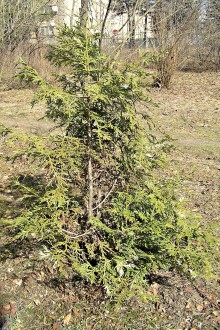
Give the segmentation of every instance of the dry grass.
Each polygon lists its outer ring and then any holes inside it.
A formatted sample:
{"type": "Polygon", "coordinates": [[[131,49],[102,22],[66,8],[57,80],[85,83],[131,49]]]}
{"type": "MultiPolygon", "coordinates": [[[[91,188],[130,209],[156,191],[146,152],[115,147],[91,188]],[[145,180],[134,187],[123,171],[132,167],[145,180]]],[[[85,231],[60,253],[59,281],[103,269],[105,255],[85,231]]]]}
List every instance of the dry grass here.
{"type": "Polygon", "coordinates": [[[186,188],[187,194],[194,204],[194,208],[203,214],[205,220],[219,220],[220,211],[219,196],[219,180],[220,136],[220,75],[216,73],[184,73],[182,72],[175,75],[172,87],[168,90],[158,91],[152,91],[152,96],[159,103],[159,108],[155,108],[151,109],[152,116],[157,122],[161,129],[175,139],[176,150],[172,156],[172,162],[171,167],[175,173],[178,168],[178,173],[183,176],[184,181],[183,188],[186,188]]]}
{"type": "Polygon", "coordinates": [[[2,86],[0,86],[3,89],[18,87],[18,82],[14,78],[16,70],[16,65],[21,59],[30,65],[36,68],[41,75],[47,79],[51,77],[51,72],[52,68],[49,62],[44,58],[48,50],[48,46],[40,43],[36,44],[26,43],[24,45],[22,44],[18,47],[12,52],[9,50],[1,50],[0,59],[0,83],[2,83],[2,86]]]}

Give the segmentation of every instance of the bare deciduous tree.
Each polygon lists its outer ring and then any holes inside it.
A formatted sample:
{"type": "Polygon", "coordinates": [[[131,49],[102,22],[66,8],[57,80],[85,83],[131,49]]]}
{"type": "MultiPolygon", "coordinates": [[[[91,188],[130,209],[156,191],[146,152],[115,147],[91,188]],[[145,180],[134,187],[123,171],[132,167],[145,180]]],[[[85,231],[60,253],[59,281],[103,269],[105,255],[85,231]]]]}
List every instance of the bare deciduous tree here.
{"type": "Polygon", "coordinates": [[[201,24],[200,33],[198,37],[198,42],[197,53],[200,57],[196,59],[200,62],[200,66],[204,66],[210,68],[220,69],[220,0],[209,0],[205,5],[205,14],[201,24]]]}
{"type": "Polygon", "coordinates": [[[193,37],[194,29],[197,24],[198,26],[198,21],[200,14],[200,10],[201,0],[190,1],[184,0],[160,0],[155,9],[154,17],[155,21],[154,25],[158,42],[158,51],[159,55],[158,60],[158,73],[161,86],[168,88],[170,84],[173,74],[178,67],[183,58],[187,56],[187,48],[193,37]]]}
{"type": "Polygon", "coordinates": [[[19,0],[2,0],[0,4],[0,47],[3,48],[9,49],[12,51],[22,42],[30,38],[30,33],[37,30],[41,22],[45,20],[50,14],[50,10],[47,6],[51,2],[48,0],[25,0],[27,1],[19,0]]]}
{"type": "Polygon", "coordinates": [[[44,21],[49,21],[55,13],[52,9],[51,2],[48,0],[1,0],[0,3],[0,75],[0,82],[4,76],[9,77],[14,63],[21,55],[24,56],[24,54],[30,56],[33,52],[40,58],[42,53],[34,51],[40,46],[29,43],[33,33],[34,38],[38,38],[40,29],[44,21]]]}

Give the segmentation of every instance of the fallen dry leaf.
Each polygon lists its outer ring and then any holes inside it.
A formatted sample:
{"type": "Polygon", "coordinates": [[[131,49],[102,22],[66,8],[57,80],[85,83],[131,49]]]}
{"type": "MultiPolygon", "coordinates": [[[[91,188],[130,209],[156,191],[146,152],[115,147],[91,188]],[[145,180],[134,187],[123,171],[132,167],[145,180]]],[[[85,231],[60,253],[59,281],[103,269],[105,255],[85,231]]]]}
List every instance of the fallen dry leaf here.
{"type": "Polygon", "coordinates": [[[205,306],[209,306],[210,304],[210,302],[206,300],[203,302],[205,306]]]}
{"type": "Polygon", "coordinates": [[[184,291],[188,293],[193,293],[193,288],[191,287],[186,287],[185,286],[184,291]]]}
{"type": "Polygon", "coordinates": [[[213,313],[215,316],[219,316],[219,311],[213,311],[213,313]]]}
{"type": "Polygon", "coordinates": [[[78,311],[74,309],[72,309],[72,311],[75,317],[78,317],[76,318],[80,319],[80,315],[78,311]]]}
{"type": "Polygon", "coordinates": [[[220,324],[220,316],[217,317],[211,320],[212,322],[212,323],[216,324],[220,324]]]}
{"type": "Polygon", "coordinates": [[[21,286],[23,282],[23,280],[21,279],[15,279],[11,281],[18,286],[21,286]]]}
{"type": "Polygon", "coordinates": [[[53,323],[53,330],[55,330],[59,329],[60,326],[58,322],[54,322],[56,323],[53,323]]]}
{"type": "Polygon", "coordinates": [[[11,306],[9,302],[8,304],[4,304],[2,307],[1,312],[1,314],[6,315],[6,314],[10,314],[11,308],[11,306]]]}
{"type": "Polygon", "coordinates": [[[10,311],[11,307],[10,303],[6,303],[8,304],[3,305],[3,309],[8,311],[9,309],[10,311]]]}
{"type": "Polygon", "coordinates": [[[36,306],[40,305],[40,301],[41,300],[37,299],[35,300],[34,301],[34,302],[36,306]]]}
{"type": "Polygon", "coordinates": [[[63,324],[67,326],[69,325],[72,319],[72,314],[70,313],[66,315],[63,320],[63,324]]]}
{"type": "Polygon", "coordinates": [[[188,300],[186,307],[186,309],[191,309],[195,306],[194,305],[191,300],[188,300]]]}
{"type": "Polygon", "coordinates": [[[197,305],[197,310],[200,312],[204,311],[203,310],[203,305],[197,305]]]}
{"type": "Polygon", "coordinates": [[[64,292],[65,290],[64,286],[60,284],[59,286],[58,284],[58,288],[60,289],[60,291],[64,292]]]}

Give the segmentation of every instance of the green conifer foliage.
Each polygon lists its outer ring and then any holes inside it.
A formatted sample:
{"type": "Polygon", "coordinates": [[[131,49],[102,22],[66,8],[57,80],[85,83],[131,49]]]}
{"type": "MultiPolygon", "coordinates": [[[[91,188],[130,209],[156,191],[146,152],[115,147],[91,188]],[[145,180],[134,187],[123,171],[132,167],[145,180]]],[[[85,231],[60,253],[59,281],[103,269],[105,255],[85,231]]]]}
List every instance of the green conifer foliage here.
{"type": "MultiPolygon", "coordinates": [[[[19,76],[23,79],[37,84],[39,88],[32,103],[44,101],[46,105],[46,117],[52,120],[62,127],[64,133],[45,137],[22,137],[25,148],[13,157],[19,157],[23,152],[36,162],[41,171],[37,187],[32,186],[28,189],[23,182],[17,182],[17,186],[22,192],[23,211],[12,220],[6,221],[7,226],[16,232],[16,238],[27,238],[41,243],[46,257],[63,272],[67,265],[72,267],[72,271],[89,281],[104,286],[108,294],[113,295],[120,292],[123,288],[130,287],[126,294],[146,285],[146,275],[159,269],[175,269],[182,272],[194,274],[197,270],[209,273],[209,249],[207,241],[196,219],[186,212],[175,197],[173,185],[153,175],[155,168],[162,166],[168,144],[164,140],[156,141],[149,132],[150,119],[139,112],[140,101],[148,102],[142,87],[147,75],[130,65],[124,65],[111,61],[103,54],[98,46],[98,36],[65,27],[60,32],[57,43],[50,51],[48,58],[54,65],[64,67],[66,73],[59,76],[54,86],[43,80],[34,69],[23,63],[19,76]]],[[[8,139],[18,140],[9,135],[8,139]]]]}

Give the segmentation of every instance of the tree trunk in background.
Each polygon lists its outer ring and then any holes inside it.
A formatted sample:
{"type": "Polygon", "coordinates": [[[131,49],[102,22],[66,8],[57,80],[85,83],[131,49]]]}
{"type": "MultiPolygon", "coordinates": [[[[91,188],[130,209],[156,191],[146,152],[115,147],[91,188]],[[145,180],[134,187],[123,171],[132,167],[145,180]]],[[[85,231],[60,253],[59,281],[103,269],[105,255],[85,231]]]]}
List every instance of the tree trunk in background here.
{"type": "Polygon", "coordinates": [[[148,16],[146,13],[144,20],[144,47],[147,47],[147,30],[148,20],[148,16]]]}
{"type": "Polygon", "coordinates": [[[76,0],[72,0],[72,6],[70,20],[70,26],[72,29],[73,25],[75,11],[75,8],[76,0]]]}
{"type": "Polygon", "coordinates": [[[131,6],[129,3],[126,3],[126,6],[128,14],[128,28],[129,44],[129,48],[133,48],[135,43],[135,8],[136,8],[135,4],[131,6]]]}
{"type": "Polygon", "coordinates": [[[129,26],[130,24],[129,29],[129,33],[131,33],[130,37],[130,41],[129,44],[130,48],[133,48],[135,45],[135,22],[136,24],[135,19],[135,11],[132,15],[129,24],[130,22],[129,26]]]}
{"type": "Polygon", "coordinates": [[[101,47],[102,41],[104,33],[106,23],[108,16],[110,12],[111,7],[113,0],[109,0],[108,3],[108,4],[105,15],[102,25],[101,30],[99,44],[100,49],[101,47]]]}
{"type": "Polygon", "coordinates": [[[88,26],[87,25],[89,16],[89,0],[81,0],[81,5],[80,20],[80,24],[83,30],[84,29],[88,26]]]}
{"type": "MultiPolygon", "coordinates": [[[[204,28],[203,30],[205,31],[204,36],[204,43],[205,45],[204,50],[208,49],[208,53],[207,58],[209,62],[213,64],[216,68],[218,71],[220,68],[220,1],[218,0],[209,0],[207,3],[206,20],[205,18],[204,28]]],[[[204,54],[206,54],[206,51],[204,51],[204,54]]]]}

